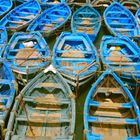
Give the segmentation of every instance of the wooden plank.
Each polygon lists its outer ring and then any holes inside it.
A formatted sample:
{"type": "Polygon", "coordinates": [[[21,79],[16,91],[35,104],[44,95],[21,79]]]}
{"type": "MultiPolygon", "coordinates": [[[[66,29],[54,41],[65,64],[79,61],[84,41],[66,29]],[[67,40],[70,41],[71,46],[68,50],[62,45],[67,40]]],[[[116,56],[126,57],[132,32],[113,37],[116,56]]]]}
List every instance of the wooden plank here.
{"type": "Polygon", "coordinates": [[[36,110],[49,111],[59,111],[63,109],[59,107],[55,108],[57,107],[52,108],[54,107],[47,108],[49,107],[35,107],[36,110]]]}
{"type": "Polygon", "coordinates": [[[108,117],[99,117],[89,116],[88,119],[89,122],[99,123],[104,124],[109,124],[124,125],[128,125],[126,124],[133,125],[137,125],[137,121],[135,119],[131,119],[125,118],[127,119],[123,118],[125,119],[120,118],[108,117]]]}
{"type": "Polygon", "coordinates": [[[12,135],[11,140],[54,140],[56,137],[56,140],[58,139],[59,140],[72,140],[70,139],[66,136],[67,137],[63,136],[55,137],[53,138],[49,136],[31,136],[33,137],[29,136],[16,135],[12,135]]]}
{"type": "Polygon", "coordinates": [[[115,31],[126,32],[131,31],[135,31],[133,29],[127,28],[114,28],[115,31]]]}
{"type": "Polygon", "coordinates": [[[25,20],[29,20],[35,17],[34,15],[22,16],[16,16],[18,15],[14,16],[14,17],[19,18],[25,20]]]}
{"type": "Polygon", "coordinates": [[[15,24],[22,24],[27,21],[24,20],[21,20],[15,21],[10,20],[9,22],[15,24]]]}
{"type": "Polygon", "coordinates": [[[128,57],[120,56],[110,56],[106,57],[107,62],[108,61],[115,62],[120,62],[118,63],[124,62],[128,62],[130,61],[126,58],[128,57]]]}
{"type": "Polygon", "coordinates": [[[40,123],[62,123],[69,122],[72,120],[70,118],[66,118],[60,117],[62,118],[56,117],[51,117],[53,116],[50,117],[38,115],[39,116],[35,115],[37,116],[30,115],[32,116],[29,116],[29,121],[26,116],[20,116],[15,119],[18,121],[29,122],[27,121],[37,123],[39,122],[40,123]]]}
{"type": "Polygon", "coordinates": [[[43,82],[45,83],[39,83],[35,86],[38,88],[44,87],[45,88],[60,88],[61,89],[63,87],[62,84],[58,83],[47,83],[43,82]]]}
{"type": "MultiPolygon", "coordinates": [[[[56,53],[60,53],[61,54],[67,52],[76,52],[72,50],[69,50],[71,46],[67,46],[69,45],[65,46],[65,50],[57,50],[56,53]]],[[[77,53],[86,54],[86,55],[90,54],[90,55],[94,53],[94,51],[90,50],[91,51],[83,50],[85,51],[79,50],[81,51],[76,50],[77,53]]]]}
{"type": "Polygon", "coordinates": [[[85,54],[81,53],[79,52],[81,51],[72,51],[72,50],[68,52],[63,52],[61,56],[61,57],[72,58],[85,58],[85,54]]]}
{"type": "Polygon", "coordinates": [[[89,104],[89,106],[93,106],[101,108],[105,109],[104,108],[112,109],[119,108],[128,108],[128,109],[132,108],[132,106],[131,102],[125,103],[116,103],[106,102],[102,102],[90,101],[89,104]]]}
{"type": "MultiPolygon", "coordinates": [[[[119,61],[121,62],[110,62],[107,64],[112,65],[125,66],[123,65],[128,66],[126,65],[131,66],[135,66],[140,64],[136,62],[123,62],[119,61]]],[[[119,67],[118,66],[118,68],[119,68],[119,67]]]]}
{"type": "Polygon", "coordinates": [[[123,20],[121,19],[126,20],[131,20],[131,18],[129,17],[118,17],[114,16],[116,17],[108,17],[108,19],[113,19],[111,20],[115,19],[114,20],[116,19],[121,20],[119,19],[123,20]]]}
{"type": "Polygon", "coordinates": [[[99,87],[96,92],[100,93],[104,93],[108,92],[113,93],[122,93],[124,92],[120,89],[122,88],[115,88],[103,87],[99,87]]]}
{"type": "Polygon", "coordinates": [[[121,24],[121,22],[117,22],[117,23],[112,21],[112,23],[110,23],[111,26],[114,25],[123,27],[121,26],[131,26],[129,25],[134,26],[134,24],[130,23],[126,23],[122,22],[121,24]]]}
{"type": "Polygon", "coordinates": [[[29,96],[30,97],[25,96],[27,97],[23,98],[23,101],[28,102],[37,102],[35,103],[39,104],[52,105],[50,104],[54,105],[52,104],[59,105],[66,104],[70,104],[70,100],[68,99],[60,99],[56,97],[53,95],[55,97],[52,98],[51,96],[51,98],[46,96],[44,97],[37,97],[33,98],[29,96]]]}
{"type": "MultiPolygon", "coordinates": [[[[94,113],[94,116],[109,117],[113,117],[111,118],[116,117],[121,118],[122,116],[122,115],[119,110],[115,111],[105,110],[106,111],[101,110],[100,111],[98,107],[98,111],[97,109],[94,113]]],[[[110,109],[110,108],[109,107],[109,109],[110,109]]]]}

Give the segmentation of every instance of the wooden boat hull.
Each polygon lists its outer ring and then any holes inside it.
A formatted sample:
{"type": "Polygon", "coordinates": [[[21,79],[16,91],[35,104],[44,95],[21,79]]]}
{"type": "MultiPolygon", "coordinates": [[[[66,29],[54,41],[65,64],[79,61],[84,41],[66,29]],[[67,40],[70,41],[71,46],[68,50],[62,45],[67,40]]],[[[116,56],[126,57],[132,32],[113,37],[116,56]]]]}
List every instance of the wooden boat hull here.
{"type": "Polygon", "coordinates": [[[101,25],[101,18],[100,14],[90,5],[88,4],[80,8],[76,11],[75,12],[72,17],[71,22],[71,28],[73,33],[78,32],[82,32],[87,33],[91,40],[94,41],[100,29],[101,25]]]}
{"type": "Polygon", "coordinates": [[[16,83],[14,77],[10,68],[6,62],[2,59],[0,59],[0,86],[1,84],[0,88],[0,92],[1,90],[0,95],[0,139],[4,139],[3,138],[5,134],[5,126],[7,125],[7,121],[9,114],[9,113],[11,110],[12,105],[15,97],[16,92],[15,89],[16,88],[15,85],[16,83]]]}
{"type": "Polygon", "coordinates": [[[102,139],[107,140],[112,139],[116,140],[121,139],[125,139],[129,140],[133,139],[138,140],[140,137],[140,121],[139,117],[140,113],[139,109],[133,97],[130,92],[117,75],[109,69],[102,73],[102,74],[92,86],[87,96],[84,107],[84,130],[86,137],[87,140],[91,140],[96,139],[100,140],[102,139]]]}
{"type": "Polygon", "coordinates": [[[47,44],[45,40],[39,32],[32,32],[28,33],[18,32],[20,33],[15,33],[10,40],[7,47],[6,48],[4,54],[4,56],[7,60],[14,73],[16,74],[16,76],[20,83],[25,84],[31,79],[40,71],[45,68],[50,64],[50,52],[47,44]]]}
{"type": "Polygon", "coordinates": [[[116,36],[123,35],[130,37],[137,36],[139,36],[139,29],[138,24],[135,18],[131,12],[123,6],[120,4],[116,2],[113,3],[107,8],[106,9],[104,12],[104,20],[106,25],[108,29],[112,34],[116,36]]]}
{"type": "Polygon", "coordinates": [[[65,82],[62,77],[51,65],[51,66],[46,69],[34,78],[22,91],[20,95],[16,100],[13,109],[13,112],[11,112],[9,123],[7,129],[5,140],[18,139],[26,140],[31,138],[40,140],[47,139],[51,139],[55,140],[59,139],[72,140],[73,138],[74,131],[75,125],[75,102],[74,97],[69,87],[65,82]],[[18,116],[14,111],[15,109],[18,113],[18,116]],[[24,106],[20,105],[24,102],[24,106]]]}
{"type": "Polygon", "coordinates": [[[100,45],[101,54],[101,58],[104,65],[111,68],[116,72],[120,75],[119,76],[125,79],[132,80],[135,82],[138,82],[140,79],[140,62],[139,58],[140,50],[130,39],[124,36],[119,37],[105,36],[102,38],[101,47],[100,45]]]}
{"type": "Polygon", "coordinates": [[[73,34],[69,32],[63,32],[58,39],[54,46],[53,51],[52,63],[57,69],[65,78],[69,84],[75,87],[78,85],[80,86],[84,84],[94,76],[99,68],[100,64],[99,63],[99,59],[97,55],[97,52],[91,41],[87,35],[83,33],[77,33],[73,34]]]}
{"type": "Polygon", "coordinates": [[[44,35],[42,36],[48,36],[54,32],[58,29],[60,28],[67,22],[71,15],[71,11],[69,7],[69,6],[64,3],[61,3],[57,5],[52,7],[53,8],[49,8],[46,10],[37,18],[28,26],[27,31],[38,31],[44,35]]]}
{"type": "Polygon", "coordinates": [[[0,25],[5,26],[7,30],[7,31],[12,32],[18,31],[24,28],[29,25],[34,18],[35,18],[40,14],[41,10],[39,3],[35,0],[29,0],[31,1],[22,4],[18,6],[14,9],[12,10],[0,20],[0,25]]]}

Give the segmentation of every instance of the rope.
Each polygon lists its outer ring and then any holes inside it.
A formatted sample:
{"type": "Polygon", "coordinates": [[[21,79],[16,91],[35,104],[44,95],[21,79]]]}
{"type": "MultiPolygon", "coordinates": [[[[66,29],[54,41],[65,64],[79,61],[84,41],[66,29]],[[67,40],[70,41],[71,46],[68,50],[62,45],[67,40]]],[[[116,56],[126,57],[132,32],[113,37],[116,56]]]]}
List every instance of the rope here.
{"type": "Polygon", "coordinates": [[[22,75],[20,74],[18,74],[18,79],[20,79],[23,83],[24,87],[26,84],[26,82],[22,79],[22,75]]]}
{"type": "Polygon", "coordinates": [[[133,79],[137,82],[136,83],[140,84],[140,81],[138,80],[137,79],[133,74],[131,70],[130,72],[131,74],[133,79]]]}
{"type": "Polygon", "coordinates": [[[80,75],[76,74],[76,98],[78,96],[79,86],[79,76],[80,75]]]}
{"type": "MultiPolygon", "coordinates": [[[[32,51],[33,52],[29,55],[28,55],[27,59],[26,57],[24,61],[23,59],[23,62],[18,65],[20,66],[26,62],[29,58],[29,57],[33,55],[34,51],[35,52],[37,51],[36,50],[32,51]]],[[[26,49],[25,50],[26,52],[26,49]]]]}
{"type": "Polygon", "coordinates": [[[88,65],[86,66],[88,67],[86,67],[77,73],[79,74],[84,72],[88,69],[92,67],[92,66],[97,64],[98,65],[100,66],[100,63],[93,61],[88,65]]]}
{"type": "Polygon", "coordinates": [[[139,91],[140,88],[139,85],[136,89],[135,95],[135,99],[137,99],[137,98],[139,91]]]}
{"type": "Polygon", "coordinates": [[[33,133],[33,129],[30,123],[29,116],[28,118],[28,113],[25,106],[25,103],[24,103],[22,95],[20,93],[19,98],[19,103],[21,107],[25,112],[26,118],[27,118],[27,122],[29,126],[29,128],[33,136],[35,136],[34,131],[33,133]]]}
{"type": "MultiPolygon", "coordinates": [[[[136,83],[140,84],[140,81],[138,80],[137,79],[134,75],[135,74],[131,71],[127,71],[127,72],[131,74],[133,79],[137,82],[136,83]]],[[[126,70],[128,69],[124,69],[118,70],[115,68],[113,69],[112,70],[121,74],[120,75],[122,74],[120,73],[126,72],[126,70]]]]}

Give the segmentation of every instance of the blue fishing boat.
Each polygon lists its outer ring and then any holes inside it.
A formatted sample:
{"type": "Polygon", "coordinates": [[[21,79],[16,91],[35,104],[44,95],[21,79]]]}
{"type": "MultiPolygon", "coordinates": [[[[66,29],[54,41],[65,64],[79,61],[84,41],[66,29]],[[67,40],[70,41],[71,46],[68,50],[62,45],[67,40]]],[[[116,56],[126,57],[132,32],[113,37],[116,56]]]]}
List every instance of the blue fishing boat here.
{"type": "Polygon", "coordinates": [[[114,140],[112,139],[119,140],[139,140],[140,138],[140,112],[138,106],[131,93],[128,89],[116,74],[109,69],[102,73],[102,74],[92,86],[86,98],[84,108],[84,126],[86,138],[86,140],[114,140]]]}
{"type": "Polygon", "coordinates": [[[101,17],[98,11],[94,9],[91,5],[87,4],[86,5],[78,9],[73,15],[71,21],[71,26],[72,32],[83,32],[87,34],[88,34],[88,35],[92,41],[94,41],[100,29],[101,25],[101,17]]]}
{"type": "Polygon", "coordinates": [[[120,3],[128,9],[131,10],[135,10],[136,11],[140,6],[140,0],[119,0],[120,3]]]}
{"type": "Polygon", "coordinates": [[[133,80],[130,82],[135,82],[140,80],[140,48],[133,42],[127,37],[125,36],[116,37],[108,36],[104,36],[102,39],[100,48],[101,58],[104,65],[111,68],[118,73],[120,77],[127,79],[127,81],[133,80]]]}
{"type": "Polygon", "coordinates": [[[75,87],[80,86],[92,79],[99,67],[99,59],[97,55],[97,52],[91,41],[88,36],[84,33],[73,33],[73,34],[69,32],[62,32],[60,36],[57,40],[54,46],[53,50],[52,63],[63,76],[69,84],[75,87]]]}
{"type": "Polygon", "coordinates": [[[11,9],[13,4],[12,1],[13,0],[0,0],[0,17],[1,17],[5,14],[11,9]]]}
{"type": "Polygon", "coordinates": [[[9,113],[11,109],[13,101],[14,101],[15,93],[16,95],[15,88],[15,80],[11,70],[7,63],[1,58],[0,61],[0,138],[1,140],[3,139],[4,131],[7,119],[8,119],[9,113]]]}
{"type": "Polygon", "coordinates": [[[48,36],[59,28],[61,27],[67,22],[71,15],[71,11],[68,5],[64,3],[61,3],[57,5],[52,7],[53,8],[49,8],[46,10],[37,18],[28,26],[27,31],[40,31],[44,36],[48,36]]]}
{"type": "Polygon", "coordinates": [[[7,36],[7,32],[5,27],[0,26],[0,56],[2,57],[3,56],[3,52],[7,44],[8,38],[7,36]]]}
{"type": "Polygon", "coordinates": [[[32,79],[38,72],[48,66],[50,62],[50,53],[49,49],[45,40],[39,32],[29,32],[31,33],[16,32],[12,37],[9,42],[5,50],[4,54],[4,58],[6,58],[9,63],[9,64],[13,71],[16,75],[16,78],[20,81],[17,81],[21,84],[26,84],[28,80],[32,79]]]}
{"type": "Polygon", "coordinates": [[[64,80],[62,76],[51,66],[50,66],[38,75],[24,88],[19,96],[15,101],[14,108],[13,106],[13,110],[11,113],[10,118],[7,129],[5,140],[33,140],[31,139],[38,140],[73,140],[74,135],[75,121],[75,101],[74,96],[68,85],[64,80]]]}
{"type": "Polygon", "coordinates": [[[113,35],[117,36],[121,35],[125,35],[129,37],[138,36],[139,36],[139,29],[138,24],[135,18],[131,12],[123,6],[120,4],[116,2],[112,3],[108,8],[107,7],[104,13],[104,20],[106,25],[108,29],[113,35]]]}
{"type": "Polygon", "coordinates": [[[26,27],[32,20],[38,16],[41,11],[41,9],[39,3],[35,0],[29,0],[31,1],[22,4],[18,6],[12,10],[7,14],[0,20],[0,25],[5,26],[7,30],[7,31],[12,32],[14,32],[22,29],[26,27]]]}

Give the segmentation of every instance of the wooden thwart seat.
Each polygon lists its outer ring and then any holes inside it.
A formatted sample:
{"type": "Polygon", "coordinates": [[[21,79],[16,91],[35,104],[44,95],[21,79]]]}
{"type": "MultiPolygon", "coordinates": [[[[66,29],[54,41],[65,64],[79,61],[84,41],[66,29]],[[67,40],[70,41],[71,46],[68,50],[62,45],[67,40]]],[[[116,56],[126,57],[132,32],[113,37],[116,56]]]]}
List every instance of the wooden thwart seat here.
{"type": "Polygon", "coordinates": [[[119,108],[126,108],[131,109],[132,107],[132,103],[131,102],[125,103],[114,103],[102,102],[92,101],[92,99],[89,103],[89,106],[97,107],[102,108],[114,109],[119,108]]]}
{"type": "Polygon", "coordinates": [[[108,93],[106,92],[113,93],[120,93],[121,95],[122,91],[120,88],[111,88],[103,87],[99,87],[96,92],[101,93],[108,93]]]}
{"type": "Polygon", "coordinates": [[[134,31],[134,29],[128,28],[114,28],[115,31],[126,32],[130,31],[134,31]]]}
{"type": "Polygon", "coordinates": [[[117,23],[119,22],[115,23],[117,22],[113,22],[109,25],[114,26],[112,25],[120,26],[124,25],[122,26],[129,26],[127,25],[131,26],[134,26],[134,24],[130,23],[119,23],[121,22],[117,23]]]}
{"type": "MultiPolygon", "coordinates": [[[[51,136],[31,136],[33,137],[29,136],[15,135],[14,134],[11,138],[11,140],[17,140],[21,139],[26,140],[52,140],[52,138],[51,136]]],[[[59,135],[58,139],[61,140],[72,140],[64,136],[60,137],[59,135]]],[[[55,138],[55,137],[53,137],[54,140],[55,138]]],[[[57,139],[57,136],[56,138],[57,139]]]]}
{"type": "Polygon", "coordinates": [[[118,17],[114,16],[116,17],[108,17],[108,19],[116,19],[121,20],[119,19],[127,20],[131,20],[131,18],[127,17],[120,17],[122,16],[118,17]]]}
{"type": "Polygon", "coordinates": [[[36,106],[35,108],[36,110],[49,111],[61,111],[63,109],[60,107],[41,107],[43,106],[39,107],[41,106],[36,106]]]}
{"type": "Polygon", "coordinates": [[[54,97],[54,98],[41,97],[37,97],[33,98],[25,96],[27,97],[22,99],[24,100],[23,101],[36,103],[39,104],[43,104],[48,105],[53,104],[57,105],[68,104],[70,103],[70,100],[68,99],[58,99],[54,97]]]}
{"type": "Polygon", "coordinates": [[[75,58],[84,58],[85,57],[84,53],[80,53],[80,51],[71,51],[67,52],[63,52],[61,56],[61,57],[72,58],[70,57],[75,58]]]}
{"type": "Polygon", "coordinates": [[[107,62],[108,61],[115,62],[129,62],[129,61],[126,57],[122,56],[110,56],[106,57],[107,62]]]}
{"type": "Polygon", "coordinates": [[[28,15],[26,16],[14,16],[17,18],[25,20],[29,20],[35,17],[34,15],[28,15]]]}
{"type": "Polygon", "coordinates": [[[10,23],[17,24],[22,24],[26,21],[22,20],[16,21],[11,21],[10,19],[10,23]]]}
{"type": "Polygon", "coordinates": [[[62,84],[56,83],[38,83],[36,86],[36,88],[43,88],[41,87],[48,88],[60,88],[61,89],[63,87],[62,84]]]}
{"type": "Polygon", "coordinates": [[[125,118],[127,119],[118,118],[104,117],[99,117],[89,116],[88,119],[89,122],[98,123],[105,124],[109,124],[124,125],[137,125],[137,123],[136,119],[131,119],[125,118]]]}
{"type": "Polygon", "coordinates": [[[121,62],[111,62],[107,64],[112,65],[117,65],[121,66],[125,65],[134,66],[140,64],[136,62],[125,62],[119,61],[121,62]]]}
{"type": "Polygon", "coordinates": [[[56,116],[52,117],[53,116],[49,117],[48,117],[44,115],[45,116],[39,115],[35,115],[37,116],[31,115],[29,117],[29,121],[26,116],[22,116],[22,115],[16,118],[17,121],[20,121],[29,122],[27,121],[36,123],[40,122],[41,123],[61,123],[70,122],[71,121],[70,118],[66,117],[54,117],[56,116]]]}
{"type": "MultiPolygon", "coordinates": [[[[110,15],[114,14],[118,15],[118,14],[122,15],[123,14],[127,16],[125,17],[129,17],[128,13],[124,12],[121,11],[121,13],[118,9],[117,11],[108,11],[107,14],[112,14],[110,15]]],[[[119,17],[120,17],[120,16],[119,15],[119,17]]],[[[124,17],[124,16],[123,15],[123,17],[124,17]]]]}
{"type": "Polygon", "coordinates": [[[74,52],[88,55],[89,54],[93,54],[94,52],[92,50],[90,51],[83,50],[85,51],[79,50],[67,50],[71,48],[69,47],[71,46],[66,45],[65,48],[66,50],[57,50],[56,53],[59,54],[71,52],[75,53],[74,52]]]}

